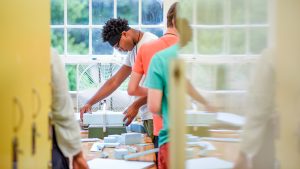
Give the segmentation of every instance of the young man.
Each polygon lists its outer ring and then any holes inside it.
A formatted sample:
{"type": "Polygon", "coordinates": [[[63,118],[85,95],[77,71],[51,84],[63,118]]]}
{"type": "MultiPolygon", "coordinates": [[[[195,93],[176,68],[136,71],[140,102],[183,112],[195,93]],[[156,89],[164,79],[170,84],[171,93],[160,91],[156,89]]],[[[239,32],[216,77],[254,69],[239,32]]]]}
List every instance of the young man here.
{"type": "MultiPolygon", "coordinates": [[[[162,113],[163,127],[159,134],[159,147],[158,163],[159,169],[164,169],[168,168],[168,132],[169,128],[168,111],[168,102],[169,74],[169,68],[171,60],[177,57],[179,48],[184,46],[190,41],[192,34],[192,30],[188,25],[188,21],[184,19],[177,19],[176,22],[180,23],[180,27],[176,26],[177,29],[180,35],[180,45],[174,45],[164,50],[157,53],[152,59],[149,68],[145,84],[148,89],[148,102],[147,102],[149,110],[154,113],[162,113]]],[[[195,99],[204,105],[208,111],[216,111],[205,100],[193,87],[190,83],[187,83],[187,90],[190,96],[195,99]]]]}
{"type": "MultiPolygon", "coordinates": [[[[147,96],[147,89],[139,85],[141,81],[143,76],[147,74],[148,67],[150,63],[151,58],[153,57],[155,53],[168,47],[178,42],[178,38],[177,31],[174,24],[174,21],[176,17],[176,4],[178,3],[174,3],[170,8],[168,11],[167,16],[167,29],[166,33],[162,37],[158,39],[142,45],[139,50],[137,54],[136,61],[133,67],[133,71],[131,74],[129,83],[128,88],[128,93],[129,95],[138,96],[147,96]]],[[[156,114],[153,114],[153,131],[154,139],[153,141],[155,148],[158,148],[158,134],[162,127],[162,120],[160,116],[156,114]]]]}
{"type": "MultiPolygon", "coordinates": [[[[104,42],[108,42],[112,46],[117,49],[124,52],[128,52],[128,55],[124,63],[115,75],[112,76],[97,92],[80,110],[80,115],[82,119],[83,114],[91,110],[92,105],[96,103],[105,98],[115,91],[130,74],[134,63],[137,52],[142,44],[149,42],[158,38],[154,34],[146,32],[144,33],[138,30],[133,29],[129,27],[127,20],[119,18],[113,18],[108,20],[103,28],[102,36],[104,42]]],[[[149,112],[146,105],[145,105],[147,101],[146,97],[142,97],[133,102],[124,113],[126,113],[124,120],[128,119],[126,125],[130,124],[139,111],[141,116],[144,126],[148,135],[153,139],[153,128],[152,113],[149,112]]]]}

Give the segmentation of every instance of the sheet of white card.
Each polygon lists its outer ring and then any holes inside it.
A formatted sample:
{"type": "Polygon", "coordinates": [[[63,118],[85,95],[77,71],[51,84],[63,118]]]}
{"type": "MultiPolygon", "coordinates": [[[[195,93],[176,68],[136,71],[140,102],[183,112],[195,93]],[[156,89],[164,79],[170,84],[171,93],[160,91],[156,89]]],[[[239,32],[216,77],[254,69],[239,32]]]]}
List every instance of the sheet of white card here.
{"type": "Polygon", "coordinates": [[[107,159],[103,159],[98,158],[88,161],[88,165],[90,169],[97,169],[101,168],[106,169],[141,169],[153,166],[155,164],[152,162],[145,162],[129,161],[121,160],[107,159]]]}
{"type": "Polygon", "coordinates": [[[217,121],[222,122],[228,124],[230,124],[236,126],[240,126],[240,127],[244,125],[245,121],[245,118],[242,116],[230,113],[219,112],[217,116],[217,121]]]}
{"type": "Polygon", "coordinates": [[[186,169],[200,169],[198,168],[205,169],[232,169],[233,167],[233,163],[228,161],[222,160],[218,158],[210,157],[205,158],[191,159],[186,161],[186,169]]]}

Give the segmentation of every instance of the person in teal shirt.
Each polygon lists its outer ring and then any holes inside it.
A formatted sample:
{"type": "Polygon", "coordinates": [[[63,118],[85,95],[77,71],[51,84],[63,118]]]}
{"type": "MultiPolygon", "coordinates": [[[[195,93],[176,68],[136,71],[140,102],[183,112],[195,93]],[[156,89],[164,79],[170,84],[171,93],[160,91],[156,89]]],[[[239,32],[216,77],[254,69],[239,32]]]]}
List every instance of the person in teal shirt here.
{"type": "MultiPolygon", "coordinates": [[[[190,40],[192,35],[192,31],[186,19],[181,19],[177,18],[177,22],[181,26],[176,28],[181,36],[180,39],[180,43],[172,46],[164,50],[157,53],[152,59],[149,67],[148,74],[146,78],[145,85],[148,89],[148,103],[147,101],[149,111],[156,113],[161,113],[163,121],[163,127],[159,134],[159,150],[158,163],[159,169],[164,169],[168,168],[168,149],[169,135],[168,137],[169,129],[168,109],[169,81],[169,75],[170,61],[178,57],[178,53],[180,48],[185,46],[190,40]]],[[[213,112],[215,111],[215,108],[210,105],[196,90],[188,81],[187,86],[187,91],[192,98],[199,102],[203,104],[208,111],[213,112]]]]}

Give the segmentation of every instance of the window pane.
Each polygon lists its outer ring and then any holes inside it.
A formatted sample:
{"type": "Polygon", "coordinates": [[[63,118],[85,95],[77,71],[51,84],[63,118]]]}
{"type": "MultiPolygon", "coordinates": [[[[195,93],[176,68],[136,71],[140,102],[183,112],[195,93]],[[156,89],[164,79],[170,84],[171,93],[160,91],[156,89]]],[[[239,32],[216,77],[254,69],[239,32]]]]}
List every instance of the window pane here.
{"type": "Polygon", "coordinates": [[[195,87],[205,90],[245,90],[248,88],[250,77],[251,68],[253,67],[253,64],[247,63],[220,64],[205,64],[199,63],[193,62],[195,63],[187,63],[187,75],[195,87]]]}
{"type": "Polygon", "coordinates": [[[197,45],[198,49],[198,53],[203,54],[221,54],[223,51],[223,30],[217,29],[212,29],[208,30],[202,29],[204,30],[198,30],[198,43],[197,45]]]}
{"type": "Polygon", "coordinates": [[[197,12],[198,10],[196,18],[197,20],[197,24],[203,25],[222,24],[223,24],[223,19],[224,7],[223,2],[225,1],[219,0],[198,0],[197,3],[197,12]]]}
{"type": "Polygon", "coordinates": [[[64,1],[62,0],[51,0],[51,24],[54,25],[63,25],[64,23],[64,1]]]}
{"type": "Polygon", "coordinates": [[[88,54],[89,37],[88,32],[89,34],[88,29],[69,29],[68,32],[68,54],[88,54]]]}
{"type": "Polygon", "coordinates": [[[249,8],[250,23],[256,23],[256,24],[260,23],[264,24],[267,23],[267,8],[268,10],[267,4],[267,0],[250,0],[249,2],[250,10],[249,8]]]}
{"type": "Polygon", "coordinates": [[[76,65],[70,65],[66,64],[66,71],[69,82],[69,90],[71,91],[75,91],[77,90],[76,79],[76,65]]]}
{"type": "Polygon", "coordinates": [[[88,17],[89,13],[88,0],[69,0],[67,1],[68,7],[68,24],[72,24],[70,25],[77,24],[87,24],[89,23],[89,19],[88,17]]]}
{"type": "Polygon", "coordinates": [[[161,28],[143,28],[142,31],[145,32],[150,32],[154,34],[159,37],[163,36],[163,29],[161,28]]]}
{"type": "Polygon", "coordinates": [[[117,3],[117,17],[119,17],[127,19],[130,25],[133,25],[138,24],[138,0],[118,0],[117,3]]]}
{"type": "Polygon", "coordinates": [[[217,70],[217,79],[216,83],[217,85],[216,89],[219,90],[246,90],[248,87],[250,76],[250,72],[251,65],[248,63],[243,64],[241,63],[236,63],[234,64],[218,65],[217,70]]]}
{"type": "Polygon", "coordinates": [[[193,3],[190,2],[192,1],[183,1],[181,0],[180,3],[180,5],[176,7],[180,7],[177,10],[177,14],[180,13],[180,16],[183,18],[187,18],[189,20],[190,24],[194,24],[194,17],[193,13],[194,15],[193,9],[194,11],[193,5],[196,5],[193,3]]]}
{"type": "Polygon", "coordinates": [[[191,81],[193,85],[197,88],[199,88],[205,90],[215,90],[215,70],[213,65],[203,64],[202,64],[195,62],[188,62],[186,66],[187,72],[187,76],[191,81]]]}
{"type": "Polygon", "coordinates": [[[92,18],[93,16],[92,23],[95,24],[104,24],[108,19],[112,18],[114,13],[113,10],[114,1],[110,0],[93,0],[92,3],[92,18]]]}
{"type": "Polygon", "coordinates": [[[250,53],[253,54],[259,54],[261,53],[263,49],[267,47],[267,32],[266,28],[254,28],[250,29],[250,53]]]}
{"type": "Polygon", "coordinates": [[[95,54],[99,55],[103,54],[103,55],[107,54],[111,54],[113,53],[113,49],[106,41],[104,44],[102,37],[102,29],[93,29],[92,38],[92,53],[95,54]]]}
{"type": "Polygon", "coordinates": [[[142,24],[158,24],[162,23],[163,19],[163,10],[162,1],[152,0],[143,0],[142,3],[142,24]]]}
{"type": "Polygon", "coordinates": [[[247,53],[245,51],[246,47],[244,46],[246,46],[245,42],[246,40],[245,36],[246,34],[244,29],[231,29],[230,32],[230,54],[243,54],[247,53]]]}
{"type": "Polygon", "coordinates": [[[57,50],[59,54],[63,54],[64,52],[64,30],[62,29],[52,29],[51,32],[51,46],[57,50]]]}
{"type": "MultiPolygon", "coordinates": [[[[77,86],[78,90],[78,101],[79,107],[82,107],[96,92],[104,83],[118,71],[122,64],[110,63],[96,63],[94,64],[78,64],[78,70],[77,74],[78,80],[77,86]]],[[[132,102],[133,98],[128,95],[127,90],[128,82],[129,78],[127,78],[111,95],[106,98],[107,108],[109,110],[118,111],[122,111],[132,102]]],[[[97,110],[101,108],[101,104],[96,104],[92,106],[92,110],[97,110]]]]}
{"type": "Polygon", "coordinates": [[[245,23],[245,0],[231,0],[231,12],[230,10],[231,16],[231,24],[241,24],[245,23]]]}

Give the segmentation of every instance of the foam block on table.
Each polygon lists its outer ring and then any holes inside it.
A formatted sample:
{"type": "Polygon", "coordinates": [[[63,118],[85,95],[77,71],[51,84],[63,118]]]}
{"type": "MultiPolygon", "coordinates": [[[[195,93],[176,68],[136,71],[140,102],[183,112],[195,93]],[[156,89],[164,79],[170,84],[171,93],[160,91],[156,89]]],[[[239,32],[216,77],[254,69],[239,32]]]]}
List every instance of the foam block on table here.
{"type": "Polygon", "coordinates": [[[124,114],[121,112],[116,112],[105,110],[107,111],[99,110],[97,112],[89,113],[85,113],[83,116],[83,124],[86,125],[99,125],[116,126],[123,126],[123,122],[124,114]]]}
{"type": "Polygon", "coordinates": [[[125,133],[121,135],[121,138],[120,143],[123,144],[127,145],[134,144],[138,144],[142,143],[142,137],[143,137],[141,133],[125,133]]]}
{"type": "Polygon", "coordinates": [[[187,142],[199,142],[200,140],[200,138],[196,136],[190,135],[188,136],[187,137],[187,142]]]}
{"type": "Polygon", "coordinates": [[[187,110],[186,112],[187,120],[186,118],[187,125],[191,126],[195,126],[199,125],[208,126],[212,124],[216,123],[217,115],[216,113],[210,113],[199,111],[191,110],[187,110]]]}
{"type": "Polygon", "coordinates": [[[123,159],[125,155],[129,155],[127,154],[129,153],[127,149],[115,149],[114,152],[114,157],[117,159],[123,159]]]}
{"type": "Polygon", "coordinates": [[[118,142],[118,138],[114,137],[113,137],[107,136],[109,137],[104,137],[104,143],[114,143],[118,142]]]}

